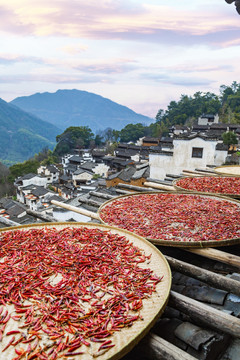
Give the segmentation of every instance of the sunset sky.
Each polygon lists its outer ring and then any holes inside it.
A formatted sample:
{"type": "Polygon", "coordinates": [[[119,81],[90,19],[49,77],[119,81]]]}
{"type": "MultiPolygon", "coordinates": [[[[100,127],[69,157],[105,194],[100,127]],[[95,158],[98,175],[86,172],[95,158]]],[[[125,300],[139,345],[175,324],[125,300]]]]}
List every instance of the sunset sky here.
{"type": "Polygon", "coordinates": [[[69,0],[0,0],[0,98],[9,101],[19,96],[29,95],[39,92],[54,92],[59,89],[78,89],[95,93],[128,107],[137,112],[154,118],[160,108],[166,109],[171,100],[179,100],[181,94],[192,95],[197,91],[205,92],[209,91],[218,94],[220,85],[230,85],[234,81],[240,82],[240,17],[237,13],[233,4],[229,5],[223,0],[69,0]]]}

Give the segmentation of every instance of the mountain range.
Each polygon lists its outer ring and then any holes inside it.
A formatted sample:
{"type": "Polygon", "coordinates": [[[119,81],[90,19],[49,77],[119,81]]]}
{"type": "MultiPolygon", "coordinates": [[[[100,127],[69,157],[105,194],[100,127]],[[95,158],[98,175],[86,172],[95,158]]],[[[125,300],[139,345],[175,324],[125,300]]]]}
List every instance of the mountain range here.
{"type": "Polygon", "coordinates": [[[61,131],[60,129],[53,125],[34,116],[29,114],[13,105],[8,103],[1,99],[0,100],[0,162],[9,165],[17,162],[21,162],[31,157],[46,147],[52,150],[56,142],[56,137],[61,131]]]}
{"type": "Polygon", "coordinates": [[[56,144],[56,136],[61,134],[65,129],[71,126],[88,126],[94,133],[109,128],[120,130],[128,124],[133,124],[140,123],[147,125],[153,122],[153,119],[137,113],[128,108],[96,94],[78,90],[59,90],[54,93],[38,93],[28,96],[19,97],[8,103],[0,98],[0,162],[9,165],[26,160],[33,156],[44,148],[53,149],[56,144]]]}
{"type": "Polygon", "coordinates": [[[108,99],[96,94],[84,91],[77,90],[59,90],[54,93],[50,93],[46,92],[42,93],[37,93],[30,96],[19,97],[13,100],[11,103],[28,112],[64,130],[70,126],[88,126],[95,133],[99,130],[104,130],[110,127],[116,130],[120,130],[130,123],[134,124],[141,123],[148,125],[153,122],[153,119],[137,113],[125,106],[120,105],[108,99]]]}

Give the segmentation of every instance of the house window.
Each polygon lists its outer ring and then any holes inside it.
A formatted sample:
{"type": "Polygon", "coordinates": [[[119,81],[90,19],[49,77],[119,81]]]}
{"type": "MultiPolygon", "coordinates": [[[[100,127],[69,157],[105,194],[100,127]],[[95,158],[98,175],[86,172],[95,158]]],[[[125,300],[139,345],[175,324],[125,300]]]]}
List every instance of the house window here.
{"type": "Polygon", "coordinates": [[[192,150],[192,157],[195,158],[202,158],[203,154],[203,148],[201,148],[193,147],[192,150]]]}

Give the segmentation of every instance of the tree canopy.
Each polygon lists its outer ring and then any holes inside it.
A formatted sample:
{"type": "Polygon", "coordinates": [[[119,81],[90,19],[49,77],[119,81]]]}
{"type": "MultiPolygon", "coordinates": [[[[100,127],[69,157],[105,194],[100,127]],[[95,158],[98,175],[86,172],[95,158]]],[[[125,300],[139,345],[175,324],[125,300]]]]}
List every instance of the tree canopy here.
{"type": "Polygon", "coordinates": [[[230,131],[229,131],[227,132],[226,132],[222,134],[223,142],[224,144],[229,145],[237,144],[238,142],[237,136],[234,132],[230,131]]]}
{"type": "Polygon", "coordinates": [[[209,92],[203,93],[199,91],[192,96],[182,95],[181,96],[179,101],[172,100],[165,111],[160,108],[156,115],[156,122],[162,126],[165,125],[190,125],[203,114],[219,114],[220,122],[227,123],[235,123],[240,124],[240,84],[235,81],[229,86],[221,85],[219,95],[209,92]]]}
{"type": "Polygon", "coordinates": [[[83,126],[75,127],[71,126],[73,127],[68,127],[64,132],[56,137],[57,144],[54,150],[54,154],[60,156],[72,151],[73,150],[77,148],[88,148],[90,145],[91,141],[94,141],[94,135],[92,131],[88,126],[83,126]]]}

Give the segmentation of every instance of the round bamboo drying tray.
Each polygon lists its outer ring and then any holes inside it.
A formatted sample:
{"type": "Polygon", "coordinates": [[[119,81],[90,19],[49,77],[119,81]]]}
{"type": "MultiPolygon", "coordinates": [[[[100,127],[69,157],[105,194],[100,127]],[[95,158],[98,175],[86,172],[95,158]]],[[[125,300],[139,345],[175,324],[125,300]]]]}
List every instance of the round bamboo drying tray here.
{"type": "MultiPolygon", "coordinates": [[[[143,238],[128,231],[105,225],[100,224],[78,223],[67,222],[65,223],[47,223],[35,224],[5,228],[0,230],[0,239],[2,234],[11,231],[13,232],[17,230],[26,231],[33,229],[49,229],[54,228],[57,230],[61,230],[67,227],[76,228],[100,229],[102,231],[110,232],[117,235],[126,237],[127,240],[135,246],[143,250],[144,254],[151,255],[149,262],[139,267],[151,269],[156,276],[164,278],[156,285],[156,292],[152,292],[151,296],[143,300],[143,306],[140,310],[141,319],[136,320],[131,327],[124,327],[119,331],[114,332],[110,337],[105,340],[111,339],[115,346],[111,348],[105,353],[96,357],[100,360],[111,359],[119,359],[132,349],[146,334],[154,324],[163,311],[167,303],[170,291],[171,283],[171,273],[169,265],[159,250],[153,245],[143,238]]],[[[0,350],[0,360],[10,360],[17,356],[12,346],[2,353],[1,351],[11,339],[11,336],[5,336],[6,332],[19,329],[18,327],[22,325],[23,321],[15,321],[10,319],[3,334],[0,350]]],[[[93,353],[96,354],[95,343],[91,343],[90,347],[85,346],[84,353],[85,354],[67,357],[68,359],[85,360],[90,360],[94,358],[93,353]]],[[[11,304],[3,307],[7,309],[13,313],[15,307],[11,304]]],[[[5,259],[0,259],[1,264],[5,259]]],[[[56,359],[63,358],[59,355],[56,359]]],[[[38,340],[40,345],[42,340],[38,340]]],[[[82,346],[79,350],[82,351],[82,346]]]]}
{"type": "MultiPolygon", "coordinates": [[[[240,237],[236,237],[222,240],[194,241],[178,241],[174,240],[174,236],[171,240],[164,240],[160,238],[152,238],[147,236],[145,238],[155,245],[180,247],[187,248],[217,247],[221,246],[234,245],[240,243],[240,237]]],[[[117,200],[132,197],[142,196],[144,194],[149,197],[152,194],[157,194],[160,196],[166,196],[169,194],[174,197],[177,198],[178,195],[188,196],[192,196],[194,197],[199,196],[206,199],[210,201],[215,199],[217,200],[226,201],[230,204],[234,204],[240,207],[240,202],[236,200],[227,197],[221,196],[214,194],[203,194],[195,192],[188,193],[184,192],[180,193],[180,192],[176,193],[170,192],[172,193],[147,192],[143,192],[139,193],[134,193],[130,195],[123,195],[113,199],[107,201],[99,207],[97,214],[98,218],[102,223],[106,224],[102,217],[102,212],[104,208],[108,205],[113,205],[117,200]]],[[[175,201],[173,211],[178,205],[175,201]]],[[[134,229],[130,231],[136,233],[138,232],[134,229]]],[[[127,214],[128,208],[123,215],[127,214]]],[[[120,226],[115,223],[114,226],[120,226]]]]}
{"type": "Polygon", "coordinates": [[[225,166],[221,166],[214,168],[214,170],[215,172],[221,175],[238,176],[240,176],[240,165],[223,165],[225,166]]]}
{"type": "Polygon", "coordinates": [[[230,188],[229,191],[222,192],[207,191],[200,191],[193,189],[185,188],[177,184],[182,180],[187,179],[197,179],[198,182],[203,181],[207,178],[210,179],[212,178],[214,182],[216,179],[224,181],[224,178],[237,178],[240,184],[240,176],[229,175],[219,174],[218,176],[212,175],[214,176],[201,176],[197,177],[193,176],[188,176],[177,179],[173,181],[173,185],[177,190],[182,191],[186,191],[190,193],[200,194],[209,195],[213,195],[224,196],[233,198],[238,199],[240,199],[240,193],[232,193],[230,188]]]}

